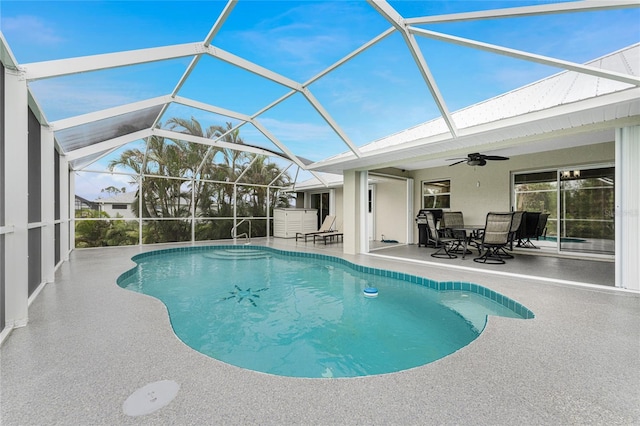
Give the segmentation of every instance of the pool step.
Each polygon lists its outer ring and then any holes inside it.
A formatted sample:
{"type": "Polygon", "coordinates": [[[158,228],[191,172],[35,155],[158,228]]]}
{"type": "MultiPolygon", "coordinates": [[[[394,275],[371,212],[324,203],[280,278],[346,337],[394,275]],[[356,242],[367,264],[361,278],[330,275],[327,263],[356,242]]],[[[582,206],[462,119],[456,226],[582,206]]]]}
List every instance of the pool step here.
{"type": "Polygon", "coordinates": [[[241,249],[226,250],[214,250],[210,252],[203,254],[204,257],[211,259],[234,260],[257,259],[262,259],[266,258],[271,257],[271,254],[263,250],[241,249]]]}

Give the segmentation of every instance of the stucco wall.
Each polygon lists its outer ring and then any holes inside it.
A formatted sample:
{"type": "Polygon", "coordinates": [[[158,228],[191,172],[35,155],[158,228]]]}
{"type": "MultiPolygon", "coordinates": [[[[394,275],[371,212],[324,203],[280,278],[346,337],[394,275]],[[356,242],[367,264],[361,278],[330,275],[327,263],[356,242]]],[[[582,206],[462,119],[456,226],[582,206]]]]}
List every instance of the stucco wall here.
{"type": "Polygon", "coordinates": [[[407,185],[405,180],[385,180],[375,184],[375,231],[374,240],[381,241],[383,233],[387,240],[391,239],[396,240],[402,243],[406,243],[407,228],[406,201],[406,187],[407,185]]]}
{"type": "Polygon", "coordinates": [[[106,212],[111,218],[115,218],[119,215],[124,218],[137,218],[131,210],[131,206],[128,204],[126,209],[113,209],[113,204],[103,204],[101,207],[102,211],[106,212]]]}
{"type": "MultiPolygon", "coordinates": [[[[509,211],[511,207],[511,197],[510,188],[511,172],[530,171],[553,168],[615,162],[615,142],[607,143],[512,157],[507,161],[490,161],[485,167],[471,167],[465,164],[420,170],[412,173],[415,182],[414,199],[416,211],[422,206],[422,181],[432,180],[451,179],[451,210],[464,212],[465,223],[472,224],[483,224],[488,211],[509,211]]],[[[417,226],[414,234],[417,239],[417,226]]]]}
{"type": "Polygon", "coordinates": [[[335,223],[336,229],[343,231],[344,229],[343,225],[344,221],[343,206],[344,206],[343,199],[343,189],[343,187],[335,188],[335,209],[336,221],[335,223]]]}

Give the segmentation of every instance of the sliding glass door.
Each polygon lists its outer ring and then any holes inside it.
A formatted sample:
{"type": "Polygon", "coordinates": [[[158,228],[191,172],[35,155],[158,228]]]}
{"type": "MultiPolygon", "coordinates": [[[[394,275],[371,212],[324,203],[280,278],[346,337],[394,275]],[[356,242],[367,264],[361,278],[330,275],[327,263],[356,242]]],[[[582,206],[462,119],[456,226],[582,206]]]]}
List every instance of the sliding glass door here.
{"type": "Polygon", "coordinates": [[[604,168],[563,169],[558,171],[558,176],[560,184],[559,205],[560,215],[559,232],[561,236],[559,244],[560,251],[580,252],[604,254],[614,254],[615,229],[614,222],[615,201],[614,178],[614,167],[602,167],[604,168]]]}
{"type": "Polygon", "coordinates": [[[325,192],[321,193],[311,194],[310,208],[318,209],[318,230],[324,220],[324,218],[330,213],[329,198],[330,200],[329,192],[325,192]]]}
{"type": "Polygon", "coordinates": [[[557,237],[558,185],[557,170],[550,171],[528,172],[514,175],[514,183],[513,190],[514,198],[513,209],[516,211],[523,211],[544,213],[549,214],[546,225],[546,229],[543,230],[541,235],[534,243],[536,247],[542,247],[553,250],[557,250],[557,237]]]}
{"type": "Polygon", "coordinates": [[[614,167],[608,165],[604,166],[575,167],[513,174],[513,209],[549,214],[545,231],[534,244],[540,248],[554,249],[560,252],[587,253],[613,255],[615,243],[614,214],[615,208],[614,191],[614,167]]]}

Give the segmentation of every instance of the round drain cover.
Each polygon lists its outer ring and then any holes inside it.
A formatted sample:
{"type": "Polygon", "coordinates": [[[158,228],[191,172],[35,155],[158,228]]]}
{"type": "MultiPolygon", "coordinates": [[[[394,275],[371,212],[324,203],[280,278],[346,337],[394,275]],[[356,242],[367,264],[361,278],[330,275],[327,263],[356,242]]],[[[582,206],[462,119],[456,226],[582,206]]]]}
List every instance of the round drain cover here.
{"type": "Polygon", "coordinates": [[[176,396],[180,387],[176,382],[169,380],[163,380],[148,384],[132,393],[123,404],[123,410],[126,415],[133,416],[137,416],[149,414],[169,404],[176,396]]]}

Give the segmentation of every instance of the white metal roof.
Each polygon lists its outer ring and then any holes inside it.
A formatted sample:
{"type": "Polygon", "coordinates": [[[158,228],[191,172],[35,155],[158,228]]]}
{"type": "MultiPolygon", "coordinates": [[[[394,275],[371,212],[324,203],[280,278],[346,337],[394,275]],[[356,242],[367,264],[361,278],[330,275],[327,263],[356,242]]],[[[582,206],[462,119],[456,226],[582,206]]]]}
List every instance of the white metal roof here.
{"type": "Polygon", "coordinates": [[[116,204],[120,203],[125,204],[132,204],[135,200],[136,196],[136,192],[128,192],[122,193],[107,197],[101,198],[96,199],[95,202],[102,204],[116,204]]]}
{"type": "MultiPolygon", "coordinates": [[[[563,130],[566,135],[568,129],[578,130],[582,127],[627,119],[634,123],[640,123],[640,90],[637,85],[573,71],[565,71],[453,113],[451,117],[463,137],[453,138],[449,133],[444,118],[439,118],[405,130],[373,142],[360,148],[366,157],[356,162],[351,154],[345,153],[315,164],[318,170],[334,171],[363,167],[362,163],[375,164],[388,164],[392,150],[397,154],[391,162],[404,169],[415,169],[424,167],[424,161],[416,161],[416,154],[423,157],[429,154],[436,154],[453,149],[475,149],[480,145],[512,139],[516,144],[522,144],[518,140],[563,130]],[[561,108],[567,106],[573,113],[563,117],[561,108]],[[429,144],[434,144],[433,150],[429,153],[429,144]],[[518,131],[508,124],[517,124],[518,131]],[[611,99],[605,95],[617,94],[611,99]],[[416,144],[421,152],[415,151],[416,144]],[[383,157],[376,159],[376,153],[383,157]],[[501,133],[503,127],[508,130],[501,133]]],[[[640,43],[589,62],[584,65],[631,76],[640,76],[640,43]]],[[[566,138],[566,146],[571,146],[572,139],[566,138]]],[[[541,144],[542,150],[549,149],[548,144],[541,144]]],[[[585,139],[584,144],[598,142],[585,139]]],[[[541,137],[539,141],[544,142],[546,138],[541,137]]]]}

